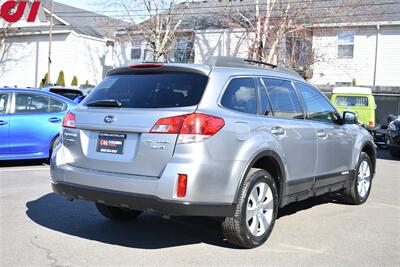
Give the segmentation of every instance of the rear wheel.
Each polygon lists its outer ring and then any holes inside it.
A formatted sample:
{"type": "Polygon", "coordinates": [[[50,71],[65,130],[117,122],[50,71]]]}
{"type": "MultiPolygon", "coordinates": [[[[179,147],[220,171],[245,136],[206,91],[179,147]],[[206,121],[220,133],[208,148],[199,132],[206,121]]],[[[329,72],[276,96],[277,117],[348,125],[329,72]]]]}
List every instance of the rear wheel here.
{"type": "Polygon", "coordinates": [[[132,220],[139,216],[141,213],[141,211],[131,210],[130,209],[111,206],[100,203],[96,203],[96,206],[99,212],[105,217],[111,220],[124,221],[132,220]]]}
{"type": "Polygon", "coordinates": [[[371,190],[373,173],[373,167],[370,159],[367,153],[362,152],[358,163],[355,177],[352,186],[346,189],[343,194],[344,201],[350,204],[360,205],[364,203],[368,198],[371,190]]]}
{"type": "Polygon", "coordinates": [[[222,230],[227,241],[235,245],[246,248],[253,248],[261,245],[267,240],[271,233],[276,219],[278,207],[278,191],[274,180],[270,174],[264,170],[252,168],[248,174],[241,189],[241,190],[234,217],[229,217],[225,218],[222,224],[222,230]]]}

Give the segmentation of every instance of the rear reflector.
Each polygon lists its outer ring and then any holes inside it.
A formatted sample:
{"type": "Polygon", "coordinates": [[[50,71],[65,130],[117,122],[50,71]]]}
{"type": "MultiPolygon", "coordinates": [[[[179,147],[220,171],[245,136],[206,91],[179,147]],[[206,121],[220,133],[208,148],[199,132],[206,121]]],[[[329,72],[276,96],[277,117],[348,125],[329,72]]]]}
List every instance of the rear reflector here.
{"type": "Polygon", "coordinates": [[[130,65],[129,68],[136,69],[144,69],[155,68],[159,68],[163,66],[163,64],[153,63],[146,63],[144,64],[140,64],[130,65]]]}
{"type": "Polygon", "coordinates": [[[73,113],[72,114],[69,110],[64,118],[63,123],[63,127],[68,128],[76,128],[76,117],[73,113]]]}
{"type": "Polygon", "coordinates": [[[178,174],[177,194],[177,198],[178,197],[182,198],[186,196],[187,186],[187,175],[185,174],[178,174]]]}
{"type": "Polygon", "coordinates": [[[192,113],[194,114],[183,115],[174,117],[164,118],[158,120],[149,133],[170,134],[179,134],[178,143],[185,143],[200,142],[216,134],[219,130],[223,128],[225,124],[224,120],[221,118],[209,115],[198,113],[192,113]]]}

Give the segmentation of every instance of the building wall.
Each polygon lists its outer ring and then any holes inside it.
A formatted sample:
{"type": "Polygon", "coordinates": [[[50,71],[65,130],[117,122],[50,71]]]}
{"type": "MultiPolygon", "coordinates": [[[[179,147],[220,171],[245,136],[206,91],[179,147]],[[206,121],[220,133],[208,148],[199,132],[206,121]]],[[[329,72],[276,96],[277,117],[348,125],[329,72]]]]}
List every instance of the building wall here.
{"type": "MultiPolygon", "coordinates": [[[[334,84],[343,82],[350,83],[355,80],[357,85],[372,86],[374,81],[375,56],[376,40],[378,32],[375,26],[369,27],[347,28],[355,30],[354,43],[354,54],[352,59],[341,59],[337,58],[337,51],[338,47],[337,34],[338,29],[335,28],[321,29],[314,30],[313,41],[313,48],[315,55],[315,62],[313,68],[313,77],[310,81],[315,84],[334,84]]],[[[396,74],[400,68],[400,26],[381,26],[379,38],[376,78],[376,86],[399,86],[400,82],[400,75],[396,74]]]]}
{"type": "MultiPolygon", "coordinates": [[[[52,53],[52,65],[51,82],[55,83],[58,77],[59,71],[64,70],[66,85],[70,85],[72,80],[73,75],[77,75],[79,83],[84,83],[87,79],[92,84],[96,84],[102,80],[104,72],[105,66],[110,64],[112,53],[106,45],[105,41],[75,34],[75,33],[53,34],[52,53]]],[[[23,36],[16,36],[8,38],[5,44],[5,49],[0,52],[1,59],[0,70],[0,86],[38,87],[41,80],[47,72],[48,60],[48,35],[27,35],[23,36]]]]}
{"type": "Polygon", "coordinates": [[[247,58],[250,45],[250,38],[249,34],[244,31],[239,29],[240,30],[218,30],[196,31],[195,38],[194,46],[195,52],[194,63],[201,64],[207,61],[210,56],[234,56],[247,58]]]}
{"type": "Polygon", "coordinates": [[[377,76],[376,84],[384,86],[393,86],[400,87],[400,26],[382,26],[380,30],[378,46],[377,76]]]}

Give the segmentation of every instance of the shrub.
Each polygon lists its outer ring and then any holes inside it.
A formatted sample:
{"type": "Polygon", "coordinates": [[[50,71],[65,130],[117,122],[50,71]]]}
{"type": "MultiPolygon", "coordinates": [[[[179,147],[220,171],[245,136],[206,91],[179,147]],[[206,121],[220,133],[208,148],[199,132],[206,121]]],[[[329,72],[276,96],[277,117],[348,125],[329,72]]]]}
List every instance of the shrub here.
{"type": "Polygon", "coordinates": [[[57,82],[56,84],[60,86],[65,86],[65,82],[64,73],[63,71],[60,71],[59,74],[57,81],[57,82]]]}
{"type": "Polygon", "coordinates": [[[71,83],[71,86],[78,86],[78,80],[77,76],[74,75],[71,83]]]}
{"type": "Polygon", "coordinates": [[[39,88],[43,88],[45,85],[49,83],[48,78],[48,74],[47,72],[43,78],[40,83],[39,88]]]}

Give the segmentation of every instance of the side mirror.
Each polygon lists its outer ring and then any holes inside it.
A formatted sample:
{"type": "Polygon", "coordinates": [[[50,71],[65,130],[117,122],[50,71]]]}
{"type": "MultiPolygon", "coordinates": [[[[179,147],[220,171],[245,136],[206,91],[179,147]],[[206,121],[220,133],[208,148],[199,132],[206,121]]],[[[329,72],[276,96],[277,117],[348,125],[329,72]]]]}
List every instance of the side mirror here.
{"type": "Polygon", "coordinates": [[[354,124],[358,123],[357,115],[354,112],[346,111],[343,114],[343,120],[344,124],[354,124]]]}
{"type": "Polygon", "coordinates": [[[79,96],[77,97],[73,100],[73,101],[78,104],[82,102],[84,100],[85,96],[79,96]]]}

